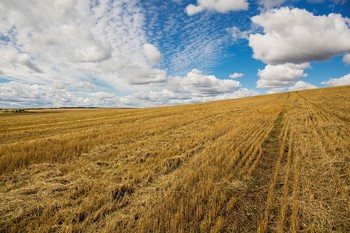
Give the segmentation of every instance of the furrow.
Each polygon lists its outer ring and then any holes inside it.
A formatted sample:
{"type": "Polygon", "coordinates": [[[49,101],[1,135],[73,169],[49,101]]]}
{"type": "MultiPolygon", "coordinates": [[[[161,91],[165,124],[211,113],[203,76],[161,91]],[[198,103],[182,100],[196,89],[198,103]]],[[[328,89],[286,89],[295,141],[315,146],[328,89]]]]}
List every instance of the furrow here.
{"type": "MultiPolygon", "coordinates": [[[[246,142],[248,146],[247,150],[242,150],[243,156],[241,157],[240,158],[237,164],[237,170],[242,168],[250,157],[258,150],[258,147],[263,140],[266,133],[266,131],[264,130],[258,131],[260,130],[255,130],[255,133],[248,139],[250,140],[246,142]]],[[[262,128],[267,128],[265,127],[265,123],[263,126],[262,124],[262,128]]],[[[265,122],[266,123],[267,125],[267,122],[265,122]]]]}
{"type": "Polygon", "coordinates": [[[259,161],[261,156],[262,151],[261,146],[262,148],[262,143],[265,141],[268,136],[270,131],[271,131],[274,124],[273,125],[273,121],[271,124],[267,126],[265,124],[264,126],[267,130],[262,132],[261,137],[254,143],[254,149],[252,152],[248,152],[249,156],[243,164],[245,165],[240,169],[240,174],[244,175],[248,178],[254,168],[259,161]]]}
{"type": "Polygon", "coordinates": [[[258,232],[267,232],[267,228],[270,218],[270,213],[272,209],[274,203],[275,197],[275,192],[276,192],[275,188],[280,170],[282,160],[284,155],[285,147],[286,142],[289,128],[289,121],[285,118],[280,138],[282,138],[282,141],[280,146],[278,158],[276,162],[274,172],[269,188],[266,206],[264,213],[263,218],[260,222],[258,228],[258,232]]]}
{"type": "MultiPolygon", "coordinates": [[[[262,146],[261,144],[258,148],[257,155],[256,159],[251,161],[246,173],[246,176],[249,177],[250,177],[252,173],[259,163],[260,160],[262,155],[262,146]]],[[[264,136],[264,140],[265,142],[269,134],[272,130],[274,126],[274,124],[272,123],[269,128],[269,129],[266,133],[265,138],[264,136]]]]}
{"type": "Polygon", "coordinates": [[[288,197],[290,173],[292,158],[292,153],[293,133],[293,129],[292,131],[291,129],[289,138],[290,137],[288,146],[287,163],[285,167],[285,174],[284,181],[282,189],[281,205],[280,210],[280,216],[277,225],[277,232],[285,232],[284,228],[285,224],[286,214],[288,206],[288,197]]]}
{"type": "Polygon", "coordinates": [[[299,205],[298,201],[299,195],[299,156],[300,151],[294,151],[293,156],[294,154],[293,161],[293,177],[292,196],[292,211],[290,219],[291,231],[292,233],[298,232],[299,209],[299,205]]]}
{"type": "Polygon", "coordinates": [[[255,139],[253,143],[247,143],[250,142],[258,136],[257,135],[265,133],[265,131],[262,131],[256,130],[256,127],[250,127],[252,128],[246,130],[244,135],[243,133],[242,138],[239,142],[236,143],[240,144],[238,146],[234,148],[233,153],[234,155],[232,159],[233,159],[233,163],[235,164],[234,173],[242,171],[241,170],[241,168],[245,161],[246,160],[250,157],[252,153],[253,152],[250,151],[255,150],[256,146],[255,143],[257,143],[255,139]],[[251,131],[253,131],[253,137],[251,131]]]}

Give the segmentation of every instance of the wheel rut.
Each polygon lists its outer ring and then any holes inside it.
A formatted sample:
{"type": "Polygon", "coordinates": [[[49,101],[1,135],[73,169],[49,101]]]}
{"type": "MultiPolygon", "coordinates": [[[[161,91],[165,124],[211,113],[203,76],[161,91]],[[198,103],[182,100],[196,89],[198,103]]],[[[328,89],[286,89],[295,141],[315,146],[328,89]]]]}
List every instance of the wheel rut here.
{"type": "Polygon", "coordinates": [[[238,196],[235,212],[232,217],[240,219],[235,230],[238,232],[265,232],[271,229],[269,226],[272,218],[275,214],[276,201],[275,195],[280,194],[282,190],[277,184],[280,178],[280,171],[286,162],[284,158],[288,150],[290,131],[287,115],[289,102],[289,96],[288,96],[279,114],[273,123],[265,126],[269,129],[265,135],[258,135],[258,139],[262,142],[258,147],[249,149],[249,151],[254,158],[249,158],[239,164],[246,168],[246,172],[240,174],[245,176],[247,189],[238,196]]]}

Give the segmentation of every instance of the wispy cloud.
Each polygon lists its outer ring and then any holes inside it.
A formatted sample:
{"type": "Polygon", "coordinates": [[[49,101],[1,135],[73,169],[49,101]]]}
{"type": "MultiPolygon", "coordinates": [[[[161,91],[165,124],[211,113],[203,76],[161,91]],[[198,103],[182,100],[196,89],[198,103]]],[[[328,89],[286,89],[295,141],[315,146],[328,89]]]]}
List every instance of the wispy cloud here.
{"type": "MultiPolygon", "coordinates": [[[[229,45],[232,44],[231,33],[226,29],[232,27],[232,23],[239,24],[239,21],[234,22],[231,17],[215,14],[211,12],[206,12],[190,17],[183,11],[186,6],[186,2],[178,3],[167,1],[159,2],[155,8],[153,1],[142,2],[145,9],[145,15],[147,23],[145,25],[147,35],[151,43],[158,45],[164,58],[161,64],[161,66],[166,68],[171,75],[184,74],[194,68],[203,70],[207,70],[217,65],[219,61],[230,54],[226,50],[229,45]]],[[[249,15],[244,20],[249,21],[249,15]]]]}

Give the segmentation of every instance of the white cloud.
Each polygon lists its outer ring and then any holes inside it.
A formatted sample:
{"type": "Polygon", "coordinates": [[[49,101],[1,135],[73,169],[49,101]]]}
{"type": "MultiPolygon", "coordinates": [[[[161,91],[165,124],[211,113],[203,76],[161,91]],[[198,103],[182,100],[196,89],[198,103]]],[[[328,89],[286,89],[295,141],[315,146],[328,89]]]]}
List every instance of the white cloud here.
{"type": "Polygon", "coordinates": [[[204,75],[200,70],[194,69],[185,75],[187,76],[181,77],[173,77],[169,78],[168,83],[170,89],[175,92],[189,94],[193,96],[203,97],[210,96],[214,96],[219,94],[228,93],[238,90],[241,85],[238,81],[234,80],[223,80],[219,79],[212,75],[204,75]]]}
{"type": "Polygon", "coordinates": [[[172,105],[187,104],[211,101],[224,100],[237,98],[241,98],[249,96],[259,95],[259,91],[251,90],[244,88],[240,88],[240,89],[231,93],[226,93],[214,96],[205,96],[201,97],[195,96],[182,96],[172,91],[168,90],[155,91],[147,92],[140,92],[135,94],[131,96],[122,97],[121,101],[129,106],[139,106],[140,104],[143,106],[153,106],[172,105]]]}
{"type": "Polygon", "coordinates": [[[160,61],[161,59],[161,54],[158,49],[154,45],[150,44],[144,44],[143,47],[143,51],[146,56],[152,63],[156,63],[160,61]]]}
{"type": "Polygon", "coordinates": [[[350,20],[338,14],[330,14],[327,16],[316,16],[305,10],[299,9],[279,8],[281,9],[271,10],[256,16],[252,17],[252,21],[263,28],[265,34],[251,34],[249,37],[249,44],[252,48],[254,53],[254,58],[261,60],[265,63],[270,64],[297,63],[302,63],[306,62],[327,60],[334,56],[343,54],[350,51],[350,30],[349,28],[350,20]]]}
{"type": "MultiPolygon", "coordinates": [[[[104,1],[74,0],[28,1],[19,3],[15,1],[4,0],[0,2],[0,33],[5,40],[1,40],[0,47],[1,57],[0,61],[1,73],[13,82],[1,84],[1,95],[9,97],[1,99],[1,105],[32,106],[127,106],[127,100],[138,106],[168,104],[195,102],[248,95],[256,93],[240,87],[240,83],[234,80],[221,80],[194,70],[183,76],[169,77],[166,71],[160,68],[165,66],[172,70],[185,72],[193,67],[210,66],[222,51],[226,40],[229,43],[229,36],[223,39],[209,17],[203,15],[200,20],[191,20],[181,29],[186,38],[177,44],[172,41],[161,42],[166,46],[175,46],[167,49],[168,54],[163,54],[154,46],[159,39],[156,35],[149,37],[145,35],[148,25],[145,21],[145,12],[137,0],[104,1]],[[162,61],[161,57],[173,53],[167,61],[162,61]],[[157,96],[166,98],[159,102],[157,96]],[[161,62],[157,67],[153,66],[156,62],[161,62]],[[194,26],[200,28],[193,32],[194,26]],[[151,103],[146,104],[147,97],[151,103]]],[[[198,1],[207,10],[215,10],[224,12],[248,6],[245,1],[198,1]]],[[[175,20],[159,27],[165,27],[162,32],[170,34],[177,30],[175,20]]]]}
{"type": "MultiPolygon", "coordinates": [[[[160,37],[151,37],[151,42],[146,34],[145,12],[138,0],[121,0],[117,1],[61,0],[42,1],[36,0],[20,2],[5,0],[0,2],[0,35],[7,40],[0,40],[0,62],[1,72],[10,82],[0,84],[0,105],[17,107],[97,106],[146,106],[187,103],[233,98],[257,94],[257,92],[243,88],[237,80],[221,80],[212,75],[206,75],[195,69],[182,76],[169,77],[166,71],[161,68],[165,61],[160,60],[164,55],[154,46],[160,37]],[[153,64],[160,61],[158,67],[153,64]]],[[[165,66],[186,72],[194,67],[209,66],[215,63],[215,59],[221,55],[226,42],[230,43],[229,34],[224,38],[215,25],[209,16],[202,14],[199,20],[191,18],[182,30],[184,36],[178,44],[173,41],[162,42],[162,46],[172,44],[170,51],[172,55],[165,66]],[[195,25],[199,30],[192,30],[195,25]]],[[[207,10],[214,10],[222,12],[248,7],[247,1],[197,1],[207,10]]],[[[177,21],[167,24],[163,32],[175,33],[177,21]]]]}
{"type": "Polygon", "coordinates": [[[64,87],[60,87],[54,84],[52,85],[28,84],[13,82],[0,83],[0,106],[12,108],[21,107],[51,107],[74,106],[119,106],[121,101],[113,94],[102,92],[95,92],[91,93],[85,92],[74,92],[70,91],[64,87]]]}
{"type": "Polygon", "coordinates": [[[233,79],[240,78],[244,76],[244,74],[242,73],[232,73],[234,74],[230,74],[229,77],[233,79]]]}
{"type": "Polygon", "coordinates": [[[344,54],[342,61],[346,64],[350,64],[350,53],[345,55],[344,54]]]}
{"type": "Polygon", "coordinates": [[[9,42],[3,41],[0,45],[2,72],[14,80],[29,83],[39,83],[48,85],[53,82],[60,82],[64,85],[86,81],[92,78],[109,86],[110,91],[120,91],[127,92],[136,87],[128,87],[129,84],[159,82],[159,70],[153,68],[149,64],[148,59],[152,62],[159,59],[159,51],[153,45],[146,45],[146,37],[143,29],[144,19],[137,0],[124,0],[113,2],[102,2],[96,4],[87,0],[78,1],[72,0],[46,2],[35,0],[22,3],[10,1],[0,1],[0,33],[8,38],[9,42]],[[130,74],[140,74],[136,83],[135,77],[130,74]]]}
{"type": "Polygon", "coordinates": [[[243,10],[247,10],[249,5],[247,1],[245,0],[197,0],[197,6],[190,4],[187,6],[185,10],[187,14],[191,16],[198,13],[202,12],[204,10],[214,10],[221,13],[225,13],[231,11],[243,10]]]}
{"type": "Polygon", "coordinates": [[[124,68],[122,67],[119,68],[119,74],[123,77],[127,78],[129,84],[132,85],[142,85],[154,83],[158,82],[162,82],[166,81],[167,77],[166,71],[159,69],[150,68],[150,67],[145,65],[141,66],[139,65],[137,66],[124,68]]]}
{"type": "Polygon", "coordinates": [[[304,73],[304,69],[311,67],[307,63],[301,64],[294,64],[289,63],[281,65],[268,65],[262,70],[257,71],[260,78],[257,83],[257,87],[260,88],[282,89],[285,87],[293,85],[296,81],[303,77],[308,75],[304,73]]]}
{"type": "Polygon", "coordinates": [[[289,87],[288,90],[289,91],[298,91],[300,90],[313,89],[318,87],[314,85],[303,81],[297,81],[294,85],[289,87]]]}
{"type": "Polygon", "coordinates": [[[235,80],[223,80],[211,75],[206,75],[197,69],[193,69],[184,76],[180,76],[170,77],[158,83],[153,82],[144,90],[139,90],[123,97],[119,97],[112,93],[103,91],[96,90],[96,85],[87,81],[80,82],[75,85],[76,89],[68,88],[59,82],[53,83],[49,85],[37,84],[30,84],[13,81],[5,83],[0,83],[0,106],[5,107],[49,107],[80,106],[121,107],[130,106],[141,107],[184,104],[227,99],[250,96],[260,94],[256,91],[242,88],[240,83],[235,80]],[[88,88],[88,91],[83,90],[88,88]]]}
{"type": "Polygon", "coordinates": [[[78,88],[90,89],[92,90],[96,88],[96,86],[88,81],[80,81],[82,82],[78,82],[75,86],[78,88]]]}
{"type": "Polygon", "coordinates": [[[39,73],[43,72],[41,70],[30,55],[27,53],[18,53],[18,52],[15,48],[7,47],[1,48],[0,46],[1,50],[1,56],[0,65],[6,69],[9,66],[13,66],[13,68],[18,69],[24,70],[30,73],[39,73]]]}
{"type": "Polygon", "coordinates": [[[195,14],[199,13],[204,10],[204,7],[200,5],[196,6],[192,4],[189,4],[186,8],[185,10],[188,15],[191,16],[195,14]]]}
{"type": "Polygon", "coordinates": [[[235,80],[223,80],[211,75],[205,75],[199,69],[194,69],[183,76],[179,76],[171,77],[157,87],[153,87],[151,91],[144,91],[136,93],[133,95],[122,97],[120,100],[125,104],[133,106],[140,104],[144,106],[154,106],[168,104],[172,105],[194,103],[206,101],[210,101],[228,99],[250,96],[259,94],[257,91],[249,90],[245,88],[241,88],[241,84],[235,80]]]}
{"type": "Polygon", "coordinates": [[[332,78],[327,81],[321,82],[321,84],[329,86],[335,86],[350,85],[350,74],[349,74],[347,75],[346,75],[340,78],[332,78]]]}
{"type": "Polygon", "coordinates": [[[233,27],[228,29],[228,32],[231,33],[234,43],[235,42],[241,39],[247,39],[249,38],[249,34],[253,31],[242,31],[238,28],[237,27],[233,27]]]}
{"type": "Polygon", "coordinates": [[[81,47],[76,49],[74,54],[75,60],[75,61],[80,62],[97,62],[109,59],[112,56],[108,47],[106,48],[98,44],[92,44],[85,47],[81,47]]]}
{"type": "MultiPolygon", "coordinates": [[[[350,49],[350,31],[349,27],[350,23],[350,19],[345,18],[338,14],[332,14],[320,16],[316,16],[305,10],[296,8],[292,9],[288,8],[280,8],[278,9],[268,10],[257,16],[252,17],[252,22],[263,28],[263,34],[250,34],[249,39],[249,44],[253,51],[253,57],[262,61],[267,64],[264,70],[259,70],[258,75],[260,78],[257,83],[257,87],[264,88],[271,88],[270,92],[276,92],[286,90],[296,90],[306,88],[313,88],[313,85],[298,80],[308,75],[303,71],[307,68],[310,68],[308,62],[327,60],[335,56],[349,53],[350,49]]],[[[273,7],[273,5],[266,5],[270,1],[262,1],[265,2],[266,8],[273,7]]],[[[344,63],[347,63],[348,58],[346,54],[343,58],[344,63]]]]}
{"type": "Polygon", "coordinates": [[[268,9],[278,6],[282,5],[286,0],[259,0],[258,3],[259,5],[263,6],[264,9],[268,9]]]}

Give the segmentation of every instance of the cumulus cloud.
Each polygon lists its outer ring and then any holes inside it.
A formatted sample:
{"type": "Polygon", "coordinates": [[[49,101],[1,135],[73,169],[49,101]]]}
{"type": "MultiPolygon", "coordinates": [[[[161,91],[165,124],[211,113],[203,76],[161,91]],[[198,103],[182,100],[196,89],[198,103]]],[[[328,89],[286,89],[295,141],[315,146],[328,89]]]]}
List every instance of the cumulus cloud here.
{"type": "MultiPolygon", "coordinates": [[[[222,80],[210,75],[205,75],[198,70],[194,70],[183,76],[169,77],[166,71],[153,65],[161,61],[162,56],[158,48],[153,44],[148,43],[145,28],[145,22],[144,11],[137,0],[104,1],[74,0],[53,0],[49,2],[35,0],[22,3],[4,0],[0,2],[0,31],[1,37],[0,50],[2,57],[0,61],[1,73],[8,78],[9,82],[1,84],[1,105],[21,106],[127,106],[131,102],[133,106],[156,105],[196,102],[240,96],[250,95],[254,92],[241,88],[240,83],[234,80],[222,80]]],[[[207,37],[199,36],[191,40],[189,45],[183,46],[184,53],[187,58],[197,58],[205,54],[205,59],[217,52],[222,40],[209,31],[207,37]]],[[[245,1],[201,1],[197,3],[206,10],[216,10],[220,12],[226,12],[248,6],[245,1]]],[[[182,57],[175,57],[179,62],[186,63],[182,57]]]]}
{"type": "Polygon", "coordinates": [[[173,105],[186,104],[197,103],[205,101],[213,101],[231,99],[236,98],[240,98],[250,96],[259,95],[259,92],[245,88],[241,88],[231,93],[226,93],[214,96],[205,96],[201,97],[195,96],[184,96],[170,90],[165,90],[145,92],[140,92],[130,96],[121,97],[121,101],[129,106],[140,106],[138,105],[147,106],[152,106],[173,105]]]}
{"type": "Polygon", "coordinates": [[[229,77],[233,79],[240,78],[244,76],[244,74],[242,73],[232,73],[234,74],[230,74],[229,77]]]}
{"type": "Polygon", "coordinates": [[[243,10],[247,10],[249,5],[247,1],[245,0],[197,0],[197,5],[190,4],[187,6],[185,10],[187,14],[191,16],[198,13],[202,12],[204,10],[213,10],[221,13],[225,13],[231,11],[243,10]]]}
{"type": "Polygon", "coordinates": [[[113,106],[119,106],[120,104],[119,98],[112,94],[103,92],[73,92],[63,87],[58,86],[55,84],[51,85],[29,84],[11,81],[7,83],[0,83],[0,106],[13,108],[18,107],[51,107],[74,106],[113,106]]]}
{"type": "Polygon", "coordinates": [[[288,90],[289,91],[298,91],[300,90],[313,89],[318,87],[314,85],[313,84],[302,81],[297,81],[294,85],[289,87],[288,90]]]}
{"type": "Polygon", "coordinates": [[[183,76],[177,76],[168,78],[168,79],[156,88],[152,88],[152,90],[139,92],[128,96],[123,97],[119,100],[127,105],[136,106],[141,103],[144,106],[154,106],[168,104],[172,105],[194,103],[205,101],[211,101],[229,99],[250,96],[260,94],[256,91],[242,88],[240,83],[235,80],[225,80],[219,79],[213,75],[205,75],[199,69],[194,69],[183,76]]]}
{"type": "Polygon", "coordinates": [[[160,61],[161,59],[161,54],[158,49],[154,45],[150,44],[144,44],[143,47],[143,51],[146,56],[152,63],[156,63],[160,61]]]}
{"type": "Polygon", "coordinates": [[[86,0],[79,1],[73,0],[60,1],[56,0],[46,2],[36,0],[23,3],[9,1],[0,1],[0,33],[5,40],[1,40],[0,49],[2,56],[0,63],[4,74],[17,81],[47,84],[54,82],[61,82],[64,86],[68,83],[78,83],[90,78],[95,78],[109,86],[111,90],[118,91],[122,87],[124,92],[134,88],[127,88],[128,84],[159,82],[159,70],[153,68],[151,63],[159,61],[160,53],[156,47],[146,43],[146,37],[143,29],[144,19],[141,8],[136,0],[124,0],[112,2],[103,2],[97,3],[86,0]],[[135,77],[130,74],[139,74],[137,83],[135,77]]]}
{"type": "Polygon", "coordinates": [[[350,85],[350,74],[344,76],[343,77],[337,78],[332,78],[327,81],[321,82],[321,84],[328,86],[335,86],[350,85]]]}
{"type": "Polygon", "coordinates": [[[188,15],[191,16],[195,14],[199,13],[204,10],[204,7],[200,5],[196,6],[192,4],[189,4],[186,8],[185,10],[188,15]]]}
{"type": "MultiPolygon", "coordinates": [[[[40,107],[81,106],[147,106],[190,103],[239,97],[257,94],[257,92],[242,88],[238,81],[230,79],[222,80],[212,75],[207,75],[195,69],[184,75],[170,77],[163,68],[162,56],[166,56],[166,51],[161,54],[154,41],[149,41],[148,32],[145,20],[145,10],[138,0],[100,1],[78,0],[58,0],[44,1],[36,0],[21,2],[5,0],[0,2],[0,64],[2,76],[7,78],[5,82],[0,83],[0,105],[10,107],[40,107]]],[[[213,63],[213,59],[222,52],[225,42],[229,43],[229,36],[221,38],[217,28],[210,24],[210,17],[203,15],[203,21],[192,20],[184,29],[187,33],[180,47],[171,41],[167,43],[175,45],[168,50],[175,54],[168,62],[172,63],[183,72],[199,65],[208,66],[213,63]],[[197,32],[193,33],[193,26],[201,27],[197,32]],[[188,60],[199,61],[194,63],[188,60]]],[[[203,10],[213,10],[221,12],[248,8],[248,4],[246,0],[231,1],[199,0],[197,6],[203,7],[203,10]]],[[[172,27],[174,23],[168,25],[164,32],[177,31],[172,27]]],[[[165,67],[172,67],[168,63],[165,67]]],[[[160,38],[152,36],[155,40],[160,38]]]]}
{"type": "Polygon", "coordinates": [[[104,47],[98,44],[92,44],[87,46],[78,48],[76,49],[74,54],[75,60],[75,61],[80,62],[96,62],[106,60],[110,58],[112,56],[108,47],[104,47]]]}
{"type": "Polygon", "coordinates": [[[159,69],[150,68],[149,66],[144,66],[136,65],[138,66],[131,67],[126,68],[120,67],[119,72],[123,77],[127,78],[129,84],[132,85],[142,85],[154,83],[158,82],[162,82],[166,81],[167,77],[166,71],[159,69]]]}
{"type": "Polygon", "coordinates": [[[344,54],[342,61],[346,64],[350,64],[350,53],[345,55],[344,54]]]}
{"type": "Polygon", "coordinates": [[[254,58],[261,60],[265,63],[270,64],[297,63],[302,63],[306,62],[327,60],[336,55],[340,55],[350,51],[350,28],[349,30],[350,19],[345,18],[338,14],[332,14],[320,16],[316,16],[305,10],[299,9],[279,8],[281,9],[270,10],[257,16],[252,17],[252,22],[263,28],[264,34],[251,34],[249,37],[249,44],[252,48],[254,53],[254,58]]]}
{"type": "Polygon", "coordinates": [[[301,64],[297,64],[287,63],[288,64],[276,65],[268,65],[262,70],[259,69],[258,74],[260,78],[257,83],[257,87],[262,88],[280,89],[286,87],[293,85],[299,79],[308,76],[304,73],[304,69],[311,67],[308,63],[301,64]]]}
{"type": "Polygon", "coordinates": [[[194,69],[183,76],[170,77],[160,82],[152,82],[147,90],[140,90],[125,96],[121,97],[109,92],[97,90],[96,85],[87,81],[79,82],[73,88],[68,88],[59,82],[56,82],[48,85],[38,84],[31,84],[14,81],[4,83],[0,83],[0,106],[5,107],[41,107],[84,106],[115,107],[128,107],[126,106],[143,107],[184,104],[229,99],[250,96],[260,94],[256,91],[242,88],[240,83],[235,80],[225,80],[219,79],[213,75],[205,75],[199,69],[194,69]],[[88,89],[88,91],[81,90],[88,89]]]}
{"type": "Polygon", "coordinates": [[[204,75],[200,70],[194,69],[188,73],[183,77],[173,77],[169,78],[168,84],[170,89],[175,92],[181,93],[185,93],[189,94],[193,96],[203,97],[208,96],[214,96],[220,94],[232,92],[239,89],[241,85],[238,81],[232,80],[223,80],[219,79],[212,75],[204,75]]]}
{"type": "MultiPolygon", "coordinates": [[[[315,86],[298,80],[307,76],[304,70],[310,67],[309,63],[315,61],[321,61],[330,59],[334,56],[346,54],[350,52],[350,31],[349,27],[350,23],[350,19],[343,17],[339,14],[333,14],[317,16],[312,13],[305,10],[296,8],[292,9],[285,7],[284,8],[274,9],[263,12],[259,15],[252,17],[252,22],[263,29],[263,33],[251,33],[249,36],[249,44],[253,51],[253,57],[264,62],[267,66],[262,70],[257,71],[260,78],[257,83],[257,87],[262,88],[271,88],[270,92],[274,92],[286,90],[295,90],[314,87],[315,86]]],[[[283,1],[260,1],[266,8],[270,8],[274,6],[283,3],[283,1]]],[[[344,55],[343,60],[345,64],[349,60],[348,55],[344,55]]]]}

